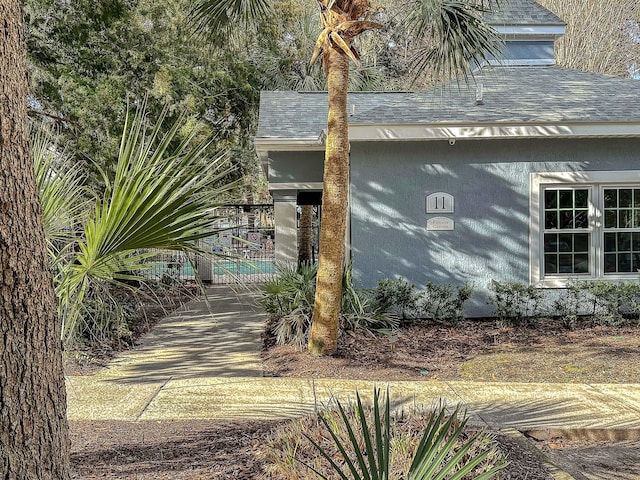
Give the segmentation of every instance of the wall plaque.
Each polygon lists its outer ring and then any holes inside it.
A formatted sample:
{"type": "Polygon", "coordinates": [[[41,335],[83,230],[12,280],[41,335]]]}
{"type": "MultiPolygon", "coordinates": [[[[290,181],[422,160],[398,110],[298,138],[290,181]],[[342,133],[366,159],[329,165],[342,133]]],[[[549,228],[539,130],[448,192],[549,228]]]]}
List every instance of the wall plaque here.
{"type": "Polygon", "coordinates": [[[431,194],[426,197],[426,213],[454,213],[454,197],[448,193],[442,192],[437,192],[432,194],[431,194]]]}
{"type": "Polygon", "coordinates": [[[427,231],[454,231],[454,223],[453,219],[445,217],[434,217],[427,220],[427,231]]]}

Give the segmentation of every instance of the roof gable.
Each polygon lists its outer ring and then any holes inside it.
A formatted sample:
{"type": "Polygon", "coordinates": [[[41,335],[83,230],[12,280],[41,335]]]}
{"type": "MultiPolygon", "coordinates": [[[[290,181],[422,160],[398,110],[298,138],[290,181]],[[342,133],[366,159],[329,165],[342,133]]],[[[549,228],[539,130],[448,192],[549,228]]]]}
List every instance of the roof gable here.
{"type": "Polygon", "coordinates": [[[533,0],[502,0],[502,4],[500,8],[495,9],[485,17],[486,22],[493,26],[517,25],[518,26],[528,25],[535,26],[541,25],[558,26],[564,26],[565,22],[553,13],[533,0]]]}

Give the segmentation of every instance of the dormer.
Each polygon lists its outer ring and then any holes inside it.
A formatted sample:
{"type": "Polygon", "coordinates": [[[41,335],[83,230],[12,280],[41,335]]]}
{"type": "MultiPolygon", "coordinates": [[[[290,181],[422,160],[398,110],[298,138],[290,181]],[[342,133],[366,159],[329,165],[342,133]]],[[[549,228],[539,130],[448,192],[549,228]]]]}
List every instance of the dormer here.
{"type": "Polygon", "coordinates": [[[508,66],[530,66],[539,65],[544,66],[555,65],[554,41],[565,33],[566,23],[550,11],[533,0],[503,0],[502,9],[494,11],[485,18],[486,22],[494,28],[502,37],[504,42],[503,57],[499,62],[490,62],[496,64],[508,66]]]}

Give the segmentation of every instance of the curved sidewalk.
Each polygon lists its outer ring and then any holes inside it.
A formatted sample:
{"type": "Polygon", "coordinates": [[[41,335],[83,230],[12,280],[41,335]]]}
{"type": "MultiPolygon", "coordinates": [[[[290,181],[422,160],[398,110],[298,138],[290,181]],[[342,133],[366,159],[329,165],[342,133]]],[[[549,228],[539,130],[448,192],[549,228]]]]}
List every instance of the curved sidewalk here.
{"type": "MultiPolygon", "coordinates": [[[[94,376],[67,377],[68,415],[71,420],[142,420],[215,419],[271,419],[290,418],[312,412],[328,402],[332,395],[345,399],[353,396],[357,388],[364,397],[370,396],[375,382],[322,379],[263,378],[259,356],[260,338],[264,316],[255,305],[255,295],[247,292],[236,293],[228,287],[216,287],[209,291],[210,312],[203,300],[191,302],[162,321],[137,349],[120,356],[94,376]]],[[[640,384],[617,385],[476,383],[426,380],[389,382],[392,400],[397,408],[417,404],[428,406],[441,400],[453,404],[462,402],[466,407],[473,423],[499,428],[513,427],[519,430],[552,432],[561,429],[567,439],[575,431],[591,430],[596,435],[619,439],[640,439],[640,384]]]]}

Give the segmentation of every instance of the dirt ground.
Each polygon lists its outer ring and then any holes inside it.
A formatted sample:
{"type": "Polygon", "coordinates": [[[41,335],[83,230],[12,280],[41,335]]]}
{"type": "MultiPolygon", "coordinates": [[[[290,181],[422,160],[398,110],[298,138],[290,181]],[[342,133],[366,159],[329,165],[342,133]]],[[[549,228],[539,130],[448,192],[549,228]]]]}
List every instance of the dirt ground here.
{"type": "Polygon", "coordinates": [[[566,472],[573,476],[575,480],[640,480],[640,441],[631,441],[613,442],[605,440],[596,440],[588,438],[588,433],[583,439],[566,439],[562,437],[558,437],[543,441],[534,442],[539,449],[556,465],[566,472]]]}
{"type": "MultiPolygon", "coordinates": [[[[462,322],[454,327],[425,322],[402,330],[397,338],[359,334],[345,334],[340,338],[338,352],[333,357],[318,359],[289,347],[275,347],[267,334],[263,356],[264,375],[302,377],[334,377],[381,380],[404,379],[463,379],[483,381],[522,382],[637,383],[640,376],[640,328],[587,327],[571,331],[559,328],[551,320],[533,329],[508,327],[498,328],[492,323],[462,322]]],[[[263,446],[271,430],[281,422],[222,422],[218,421],[176,422],[71,422],[73,479],[243,479],[264,478],[263,446]]],[[[512,463],[501,478],[507,480],[549,480],[553,478],[535,451],[542,451],[577,480],[639,479],[640,442],[615,443],[556,438],[526,441],[498,435],[497,442],[512,463]]],[[[78,370],[79,361],[72,361],[70,370],[78,370]]],[[[88,370],[100,365],[87,361],[88,370]]]]}
{"type": "Polygon", "coordinates": [[[640,375],[640,327],[626,327],[590,326],[573,330],[562,329],[554,320],[543,320],[535,328],[515,327],[496,327],[494,323],[484,321],[465,321],[453,326],[426,321],[400,330],[396,338],[383,335],[374,336],[363,333],[346,333],[339,338],[338,352],[330,358],[315,358],[288,346],[273,346],[273,338],[265,338],[266,349],[263,353],[264,375],[275,376],[341,378],[380,380],[425,379],[539,383],[637,383],[640,375]]]}
{"type": "Polygon", "coordinates": [[[262,445],[270,430],[281,422],[221,422],[197,421],[147,422],[90,421],[73,421],[70,426],[72,445],[72,455],[73,479],[122,479],[153,480],[174,479],[178,480],[205,479],[254,479],[261,473],[264,462],[259,454],[262,445]]]}
{"type": "MultiPolygon", "coordinates": [[[[117,422],[75,421],[71,423],[73,479],[122,479],[155,480],[171,479],[184,480],[199,479],[224,480],[249,479],[276,480],[274,476],[265,473],[264,446],[271,430],[284,422],[265,421],[224,422],[223,421],[193,421],[151,422],[117,422]]],[[[524,441],[503,435],[496,435],[496,442],[511,464],[501,478],[505,480],[553,480],[535,452],[528,448],[524,441]]]]}
{"type": "MultiPolygon", "coordinates": [[[[346,334],[340,337],[337,354],[329,359],[313,358],[288,346],[272,346],[273,339],[266,335],[263,362],[266,375],[302,377],[343,377],[375,380],[410,379],[470,380],[475,381],[539,383],[638,383],[640,376],[640,326],[619,327],[587,325],[571,330],[560,327],[554,320],[540,320],[535,328],[517,327],[496,327],[493,322],[465,321],[454,326],[423,322],[401,330],[397,337],[346,334]]],[[[594,439],[585,434],[582,439],[546,438],[529,442],[577,480],[640,480],[640,441],[613,442],[594,439]]]]}

